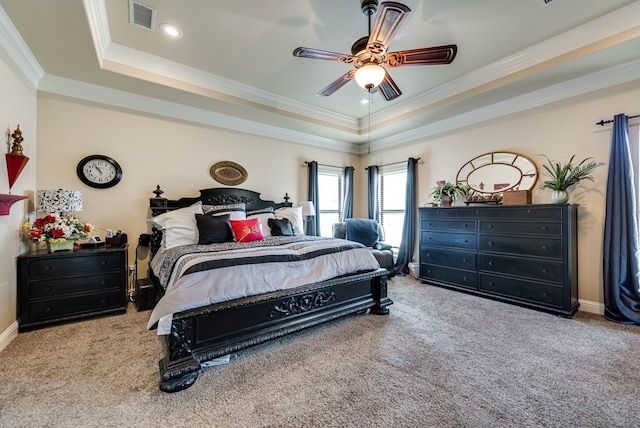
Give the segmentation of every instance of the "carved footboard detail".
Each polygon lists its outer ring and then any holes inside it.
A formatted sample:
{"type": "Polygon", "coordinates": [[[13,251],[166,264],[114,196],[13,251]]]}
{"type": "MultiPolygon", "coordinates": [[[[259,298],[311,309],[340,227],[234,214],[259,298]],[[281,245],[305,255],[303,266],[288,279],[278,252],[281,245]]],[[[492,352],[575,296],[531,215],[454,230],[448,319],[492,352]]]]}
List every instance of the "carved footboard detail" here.
{"type": "Polygon", "coordinates": [[[389,314],[388,306],[393,303],[387,295],[387,270],[381,269],[374,272],[356,274],[302,287],[225,302],[176,314],[173,318],[171,334],[164,337],[166,357],[159,362],[161,375],[160,389],[166,392],[176,392],[191,386],[196,380],[204,362],[298,331],[345,316],[368,311],[375,314],[389,314]]]}

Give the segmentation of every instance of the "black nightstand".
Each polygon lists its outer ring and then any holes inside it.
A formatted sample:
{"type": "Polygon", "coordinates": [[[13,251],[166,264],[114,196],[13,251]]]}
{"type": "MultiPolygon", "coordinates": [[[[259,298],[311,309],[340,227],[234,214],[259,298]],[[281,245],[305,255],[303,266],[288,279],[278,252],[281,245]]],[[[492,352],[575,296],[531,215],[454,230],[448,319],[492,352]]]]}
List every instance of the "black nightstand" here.
{"type": "Polygon", "coordinates": [[[17,259],[17,270],[19,331],[25,331],[43,327],[56,323],[80,319],[94,316],[125,313],[127,305],[127,245],[47,253],[46,249],[20,255],[17,259]]]}

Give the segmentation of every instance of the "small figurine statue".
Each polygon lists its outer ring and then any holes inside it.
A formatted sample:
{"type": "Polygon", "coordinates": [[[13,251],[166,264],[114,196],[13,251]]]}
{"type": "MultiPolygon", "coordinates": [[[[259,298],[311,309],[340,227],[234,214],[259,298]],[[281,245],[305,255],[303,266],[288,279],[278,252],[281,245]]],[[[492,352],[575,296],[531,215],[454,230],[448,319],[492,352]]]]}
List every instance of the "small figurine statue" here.
{"type": "Polygon", "coordinates": [[[22,132],[19,125],[17,125],[17,129],[10,135],[14,139],[13,143],[11,147],[11,154],[16,155],[23,155],[23,149],[21,143],[23,141],[22,132]]]}

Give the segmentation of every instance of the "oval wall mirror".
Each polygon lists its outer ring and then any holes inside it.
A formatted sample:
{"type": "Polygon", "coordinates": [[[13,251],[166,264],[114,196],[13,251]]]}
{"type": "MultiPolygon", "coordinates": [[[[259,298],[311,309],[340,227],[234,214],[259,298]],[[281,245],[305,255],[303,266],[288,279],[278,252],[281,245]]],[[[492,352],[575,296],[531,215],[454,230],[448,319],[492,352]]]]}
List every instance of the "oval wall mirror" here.
{"type": "Polygon", "coordinates": [[[519,154],[508,152],[491,152],[479,156],[464,164],[457,173],[456,184],[468,186],[472,190],[478,193],[490,194],[501,193],[510,190],[529,190],[533,188],[538,178],[538,173],[536,165],[531,159],[519,154]]]}

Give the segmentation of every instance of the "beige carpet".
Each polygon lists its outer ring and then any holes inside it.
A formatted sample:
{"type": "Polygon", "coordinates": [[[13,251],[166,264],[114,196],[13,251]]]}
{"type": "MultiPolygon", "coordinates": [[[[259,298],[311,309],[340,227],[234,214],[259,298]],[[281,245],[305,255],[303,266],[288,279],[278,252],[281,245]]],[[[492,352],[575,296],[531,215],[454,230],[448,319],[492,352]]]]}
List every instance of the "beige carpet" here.
{"type": "Polygon", "coordinates": [[[401,427],[525,427],[542,426],[629,427],[640,426],[640,326],[622,326],[605,321],[602,317],[580,313],[572,320],[419,283],[408,277],[397,277],[389,282],[389,295],[395,302],[389,316],[361,315],[339,320],[232,356],[230,364],[205,371],[191,388],[173,395],[158,391],[158,361],[162,352],[154,332],[144,330],[149,312],[137,313],[132,305],[126,315],[102,318],[21,334],[0,354],[0,427],[156,427],[167,426],[210,427],[305,426],[356,427],[386,426],[401,427]]]}

